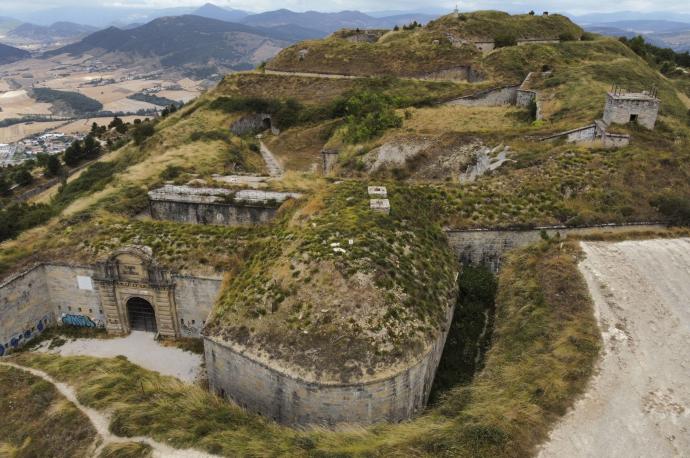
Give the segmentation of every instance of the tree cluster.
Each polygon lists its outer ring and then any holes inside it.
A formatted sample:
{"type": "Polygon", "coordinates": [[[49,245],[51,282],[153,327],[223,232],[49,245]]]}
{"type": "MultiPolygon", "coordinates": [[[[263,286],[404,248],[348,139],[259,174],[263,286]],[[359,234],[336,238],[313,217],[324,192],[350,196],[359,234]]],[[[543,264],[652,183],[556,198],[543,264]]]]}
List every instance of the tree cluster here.
{"type": "Polygon", "coordinates": [[[638,55],[645,59],[650,64],[657,67],[662,73],[667,74],[671,73],[678,67],[690,68],[690,53],[687,51],[680,53],[676,52],[669,48],[661,48],[653,45],[645,41],[644,37],[640,36],[632,38],[621,37],[618,39],[638,55]]]}
{"type": "Polygon", "coordinates": [[[92,134],[90,134],[85,137],[83,141],[76,140],[65,150],[63,158],[66,165],[73,167],[77,166],[82,162],[94,159],[101,154],[102,149],[100,144],[92,134]]]}

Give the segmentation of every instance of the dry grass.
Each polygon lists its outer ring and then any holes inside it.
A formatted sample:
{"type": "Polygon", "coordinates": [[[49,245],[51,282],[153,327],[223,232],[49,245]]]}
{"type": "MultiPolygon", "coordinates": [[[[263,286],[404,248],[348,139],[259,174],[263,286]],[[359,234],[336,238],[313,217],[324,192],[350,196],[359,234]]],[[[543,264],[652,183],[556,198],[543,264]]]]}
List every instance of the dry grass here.
{"type": "Polygon", "coordinates": [[[87,417],[61,395],[57,391],[51,384],[23,371],[0,365],[0,409],[5,427],[0,429],[0,456],[13,457],[32,457],[47,456],[58,458],[90,457],[91,445],[96,437],[96,432],[87,417]]]}
{"type": "Polygon", "coordinates": [[[313,126],[299,127],[294,128],[284,131],[278,136],[271,137],[264,142],[278,159],[285,170],[304,172],[312,172],[321,169],[321,157],[320,153],[329,137],[331,132],[339,121],[330,121],[313,126]]]}
{"type": "Polygon", "coordinates": [[[432,108],[410,109],[412,117],[404,122],[403,129],[423,134],[454,132],[499,132],[512,131],[519,128],[528,128],[530,124],[522,120],[527,118],[526,110],[510,107],[475,107],[453,106],[442,106],[432,108]]]}

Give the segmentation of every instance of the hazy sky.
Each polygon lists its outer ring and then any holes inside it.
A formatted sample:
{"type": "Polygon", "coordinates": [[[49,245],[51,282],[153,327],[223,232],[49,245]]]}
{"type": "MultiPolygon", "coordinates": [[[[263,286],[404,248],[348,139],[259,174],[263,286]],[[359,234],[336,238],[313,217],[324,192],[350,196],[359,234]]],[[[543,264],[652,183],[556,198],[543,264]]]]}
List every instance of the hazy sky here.
{"type": "MultiPolygon", "coordinates": [[[[644,0],[588,0],[512,1],[489,0],[485,1],[469,1],[459,2],[460,10],[495,9],[514,11],[524,11],[529,9],[568,12],[575,14],[629,10],[634,11],[672,11],[680,13],[690,13],[690,3],[686,0],[658,0],[654,1],[644,0]]],[[[255,11],[260,11],[287,8],[298,11],[312,9],[322,11],[334,11],[346,9],[356,9],[366,11],[395,10],[434,10],[438,11],[451,10],[455,5],[455,1],[432,1],[422,2],[416,0],[240,0],[211,0],[212,3],[222,6],[255,11]]],[[[64,6],[103,6],[157,8],[201,5],[210,0],[92,0],[88,1],[82,0],[0,0],[0,15],[16,12],[25,12],[64,6]]]]}

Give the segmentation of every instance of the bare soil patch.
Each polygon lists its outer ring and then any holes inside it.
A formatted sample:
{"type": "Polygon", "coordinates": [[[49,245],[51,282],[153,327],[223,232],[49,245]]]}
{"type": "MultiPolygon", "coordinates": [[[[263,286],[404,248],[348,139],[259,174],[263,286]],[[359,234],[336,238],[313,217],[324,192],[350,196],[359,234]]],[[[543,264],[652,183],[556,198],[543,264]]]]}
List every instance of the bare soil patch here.
{"type": "Polygon", "coordinates": [[[690,285],[690,238],[663,240],[629,241],[615,243],[595,242],[581,243],[586,259],[579,265],[594,301],[604,343],[603,355],[599,363],[598,371],[585,395],[553,430],[549,440],[541,449],[539,457],[587,457],[596,456],[619,457],[676,457],[690,454],[690,285]]]}

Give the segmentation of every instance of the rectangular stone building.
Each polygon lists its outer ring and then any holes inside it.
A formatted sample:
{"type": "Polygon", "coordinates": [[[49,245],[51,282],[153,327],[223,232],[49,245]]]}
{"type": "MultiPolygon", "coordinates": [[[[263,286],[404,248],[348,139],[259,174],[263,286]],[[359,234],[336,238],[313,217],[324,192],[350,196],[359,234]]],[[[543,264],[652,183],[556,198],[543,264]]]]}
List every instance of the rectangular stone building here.
{"type": "Polygon", "coordinates": [[[660,102],[658,98],[646,92],[638,93],[608,92],[607,95],[603,118],[604,122],[608,125],[612,123],[619,124],[625,124],[634,122],[648,129],[653,129],[657,118],[660,102]]]}

